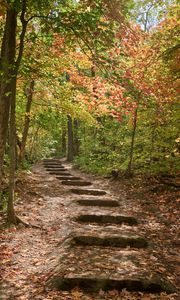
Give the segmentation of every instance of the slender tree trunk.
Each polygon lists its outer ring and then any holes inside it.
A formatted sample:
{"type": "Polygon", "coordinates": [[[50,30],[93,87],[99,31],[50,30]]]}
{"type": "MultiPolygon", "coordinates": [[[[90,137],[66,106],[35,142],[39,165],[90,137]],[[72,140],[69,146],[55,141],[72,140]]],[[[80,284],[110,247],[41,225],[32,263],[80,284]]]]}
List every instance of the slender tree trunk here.
{"type": "Polygon", "coordinates": [[[72,119],[70,115],[68,115],[68,144],[67,155],[67,159],[68,161],[72,161],[74,157],[73,142],[73,130],[72,119]]]}
{"type": "Polygon", "coordinates": [[[83,138],[84,144],[86,141],[86,130],[87,132],[85,125],[83,128],[83,138]]]}
{"type": "Polygon", "coordinates": [[[40,128],[39,126],[38,126],[35,131],[33,135],[33,137],[31,141],[31,147],[29,155],[30,159],[33,160],[33,154],[32,156],[35,146],[36,140],[38,139],[38,135],[40,128]]]}
{"type": "Polygon", "coordinates": [[[10,161],[9,180],[9,195],[8,200],[7,215],[8,223],[11,223],[16,224],[17,220],[14,208],[14,197],[15,183],[15,179],[16,159],[16,122],[15,118],[16,100],[16,75],[13,80],[12,89],[12,93],[10,111],[10,138],[9,136],[10,142],[10,161]]]}
{"type": "Polygon", "coordinates": [[[132,137],[131,141],[130,154],[128,167],[126,173],[127,176],[131,176],[132,174],[132,164],[134,152],[134,147],[135,137],[137,125],[137,107],[134,114],[133,122],[133,126],[132,137]]]}
{"type": "Polygon", "coordinates": [[[0,192],[1,188],[3,179],[3,164],[4,156],[6,141],[8,125],[10,105],[12,94],[12,75],[14,66],[15,56],[15,48],[16,26],[16,22],[17,12],[13,9],[8,9],[6,16],[6,20],[3,38],[1,49],[1,56],[0,69],[1,73],[0,82],[0,192]]]}
{"type": "Polygon", "coordinates": [[[62,129],[61,142],[61,149],[63,156],[66,152],[66,130],[63,125],[62,129]]]}
{"type": "Polygon", "coordinates": [[[17,133],[17,129],[16,132],[16,161],[17,159],[16,163],[18,168],[18,155],[19,157],[18,153],[19,155],[21,148],[21,142],[17,133]]]}
{"type": "Polygon", "coordinates": [[[20,164],[23,163],[25,154],[25,150],[26,144],[29,128],[30,120],[30,116],[29,116],[31,108],[32,101],[33,97],[34,87],[34,80],[32,80],[30,84],[30,86],[27,92],[27,96],[26,111],[24,124],[24,128],[23,132],[21,145],[19,157],[19,162],[20,164]]]}
{"type": "Polygon", "coordinates": [[[65,156],[66,155],[67,143],[67,125],[66,123],[67,119],[64,119],[62,115],[61,126],[61,139],[60,152],[63,153],[61,154],[65,156]]]}
{"type": "Polygon", "coordinates": [[[79,121],[76,119],[74,119],[74,155],[78,155],[79,151],[80,143],[78,135],[79,121]]]}
{"type": "Polygon", "coordinates": [[[15,130],[15,159],[16,157],[15,170],[19,169],[18,168],[18,140],[17,131],[17,127],[15,130]]]}
{"type": "Polygon", "coordinates": [[[153,125],[151,138],[151,142],[150,155],[149,153],[150,159],[150,163],[152,163],[152,155],[154,150],[155,138],[155,134],[157,125],[155,121],[155,123],[153,125]]]}

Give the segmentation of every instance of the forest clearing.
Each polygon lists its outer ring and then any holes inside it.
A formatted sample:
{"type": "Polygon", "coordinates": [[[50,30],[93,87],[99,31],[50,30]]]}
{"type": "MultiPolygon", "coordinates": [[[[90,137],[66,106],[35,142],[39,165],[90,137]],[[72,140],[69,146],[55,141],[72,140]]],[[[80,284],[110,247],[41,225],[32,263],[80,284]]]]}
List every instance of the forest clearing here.
{"type": "Polygon", "coordinates": [[[0,299],[5,300],[59,300],[152,300],[179,300],[179,209],[180,167],[179,104],[179,3],[174,0],[111,0],[68,0],[63,1],[1,0],[0,5],[0,26],[1,48],[0,73],[0,299]]]}

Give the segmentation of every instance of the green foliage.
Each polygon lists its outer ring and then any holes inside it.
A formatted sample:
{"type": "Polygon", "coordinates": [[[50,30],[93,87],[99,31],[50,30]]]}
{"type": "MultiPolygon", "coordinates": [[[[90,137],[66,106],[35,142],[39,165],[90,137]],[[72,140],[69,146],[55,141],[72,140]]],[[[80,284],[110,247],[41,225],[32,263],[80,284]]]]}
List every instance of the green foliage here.
{"type": "MultiPolygon", "coordinates": [[[[178,125],[178,113],[176,105],[174,105],[164,121],[156,121],[155,117],[155,113],[154,109],[146,111],[142,110],[139,112],[134,151],[133,168],[136,173],[142,172],[145,173],[174,173],[179,171],[180,159],[179,152],[178,125]],[[151,114],[151,118],[147,117],[151,114]]],[[[121,124],[110,118],[102,119],[102,127],[95,132],[92,132],[92,128],[87,130],[85,138],[81,140],[81,151],[75,162],[79,167],[94,173],[105,174],[110,173],[111,170],[118,169],[125,171],[127,168],[129,160],[130,148],[132,133],[132,126],[131,119],[126,118],[121,124]]]]}
{"type": "MultiPolygon", "coordinates": [[[[30,20],[24,44],[25,48],[18,76],[16,113],[17,121],[17,134],[21,141],[22,137],[27,97],[27,90],[30,80],[35,80],[35,88],[32,107],[29,116],[30,124],[26,148],[26,161],[24,165],[25,170],[29,168],[29,163],[46,157],[63,155],[62,137],[67,124],[67,114],[81,121],[76,133],[80,141],[80,152],[74,161],[79,167],[94,173],[107,174],[113,169],[127,170],[129,162],[133,128],[132,111],[119,122],[108,114],[96,121],[96,115],[88,107],[90,100],[87,96],[86,102],[78,101],[78,96],[82,94],[88,94],[88,84],[83,86],[83,79],[74,84],[72,78],[67,79],[67,75],[70,69],[77,67],[78,71],[74,79],[82,74],[92,80],[92,66],[96,68],[94,79],[98,76],[102,79],[106,79],[110,81],[116,80],[126,88],[121,100],[125,101],[123,97],[132,96],[133,101],[138,99],[140,93],[139,86],[135,85],[140,73],[137,67],[137,77],[123,77],[126,67],[133,68],[130,63],[137,50],[133,43],[133,36],[130,42],[123,31],[128,29],[124,21],[128,13],[129,21],[135,20],[147,31],[163,18],[163,11],[167,12],[169,5],[177,1],[153,1],[145,0],[141,1],[101,0],[92,1],[88,0],[81,1],[65,0],[61,1],[43,0],[37,1],[27,0],[27,10],[25,17],[30,20]],[[78,66],[71,56],[73,50],[76,55],[79,49],[93,62],[91,66],[78,66]],[[115,56],[115,61],[111,55],[111,51],[115,45],[122,43],[123,39],[129,43],[127,49],[133,50],[127,53],[122,51],[115,56]],[[116,68],[120,60],[122,66],[116,68]],[[98,61],[99,71],[96,65],[98,61]]],[[[154,95],[145,98],[146,108],[140,102],[135,139],[133,162],[133,169],[137,172],[155,173],[164,172],[176,172],[179,160],[178,117],[178,106],[174,100],[167,103],[161,99],[155,99],[154,95]]],[[[161,67],[162,73],[169,72],[176,80],[179,69],[175,65],[179,50],[178,37],[178,26],[172,25],[155,31],[151,39],[145,40],[145,46],[151,44],[154,49],[160,47],[157,64],[161,67]],[[156,47],[159,43],[161,39],[161,46],[156,47]]],[[[17,9],[18,13],[17,47],[19,45],[19,39],[21,31],[20,12],[23,1],[16,0],[7,2],[17,9]]],[[[155,70],[149,65],[141,78],[146,78],[148,73],[155,70]]],[[[115,106],[116,112],[123,110],[121,104],[115,106]]],[[[172,7],[169,14],[175,15],[177,8],[172,7]]],[[[4,19],[0,27],[0,33],[2,38],[4,19]]],[[[148,81],[153,81],[156,74],[148,81]]],[[[160,80],[165,77],[156,77],[160,80]]],[[[155,89],[161,88],[158,84],[155,89]]],[[[116,81],[113,88],[116,88],[116,81]]],[[[134,61],[138,64],[138,60],[134,61]]]]}

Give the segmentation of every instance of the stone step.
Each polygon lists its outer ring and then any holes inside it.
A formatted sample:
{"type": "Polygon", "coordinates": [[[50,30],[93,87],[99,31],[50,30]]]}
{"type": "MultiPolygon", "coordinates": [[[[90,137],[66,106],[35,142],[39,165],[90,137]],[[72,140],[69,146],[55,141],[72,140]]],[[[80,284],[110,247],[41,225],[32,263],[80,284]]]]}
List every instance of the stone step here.
{"type": "Polygon", "coordinates": [[[92,199],[82,199],[75,201],[77,204],[84,206],[91,206],[108,207],[118,207],[119,205],[118,201],[114,200],[108,200],[92,199]]]}
{"type": "Polygon", "coordinates": [[[88,189],[71,189],[70,191],[75,194],[82,195],[92,195],[96,196],[105,195],[106,193],[106,192],[102,190],[88,189]]]}
{"type": "Polygon", "coordinates": [[[46,161],[42,163],[45,165],[62,165],[61,161],[46,161]]]}
{"type": "Polygon", "coordinates": [[[55,165],[44,165],[46,169],[47,168],[54,168],[52,169],[56,168],[54,169],[59,168],[66,168],[64,166],[60,164],[59,165],[55,164],[57,165],[53,164],[55,165]]]}
{"type": "Polygon", "coordinates": [[[80,235],[79,236],[85,235],[86,236],[97,236],[103,238],[107,236],[117,237],[122,236],[131,238],[142,236],[142,232],[140,235],[139,231],[140,229],[136,226],[130,226],[126,224],[124,224],[121,226],[118,225],[120,224],[108,224],[105,226],[99,226],[96,224],[79,224],[79,227],[77,223],[77,227],[74,227],[74,231],[73,229],[72,234],[74,236],[80,235]]]}
{"type": "Polygon", "coordinates": [[[146,248],[149,244],[146,238],[145,238],[137,233],[137,228],[133,228],[128,226],[119,227],[117,224],[100,227],[96,225],[92,225],[84,224],[80,227],[75,227],[75,229],[72,233],[73,238],[72,241],[76,244],[87,246],[92,246],[115,247],[123,247],[123,248],[128,246],[134,248],[146,248]]]}
{"type": "Polygon", "coordinates": [[[48,163],[48,165],[44,164],[44,167],[47,168],[54,168],[52,169],[57,168],[63,168],[65,167],[60,164],[49,165],[48,163]]]}
{"type": "Polygon", "coordinates": [[[68,176],[57,176],[56,178],[60,180],[67,180],[68,179],[72,181],[72,180],[76,180],[74,181],[79,180],[83,179],[80,177],[70,176],[72,177],[68,176]]]}
{"type": "Polygon", "coordinates": [[[53,164],[55,165],[44,165],[46,169],[47,168],[52,168],[53,169],[60,168],[64,169],[65,167],[59,164],[60,165],[55,164],[57,165],[53,164]]]}
{"type": "Polygon", "coordinates": [[[61,256],[57,266],[50,281],[55,287],[61,290],[70,290],[76,287],[80,287],[87,292],[97,292],[100,290],[109,290],[114,289],[119,290],[126,289],[129,291],[135,291],[157,293],[163,292],[172,293],[176,291],[175,287],[164,278],[164,279],[157,275],[154,263],[149,257],[146,250],[133,250],[125,249],[125,250],[114,248],[89,247],[75,246],[76,247],[69,246],[70,247],[65,249],[61,256]]]}
{"type": "Polygon", "coordinates": [[[84,234],[85,235],[78,235],[74,237],[73,238],[72,243],[76,244],[74,245],[92,246],[111,247],[116,247],[123,248],[127,247],[136,248],[144,248],[148,247],[148,241],[143,237],[128,234],[118,235],[112,235],[96,236],[84,234]]]}
{"type": "Polygon", "coordinates": [[[91,182],[83,181],[75,180],[77,181],[73,180],[67,179],[69,180],[66,180],[62,181],[63,186],[64,185],[73,186],[89,186],[93,184],[91,182]]]}
{"type": "Polygon", "coordinates": [[[59,171],[65,172],[63,171],[69,171],[67,169],[63,168],[46,168],[47,171],[56,171],[54,172],[59,171]]]}
{"type": "Polygon", "coordinates": [[[109,223],[112,224],[127,224],[131,226],[136,225],[138,224],[137,219],[133,217],[129,216],[119,215],[106,215],[88,214],[82,214],[84,215],[80,215],[74,219],[77,220],[75,221],[82,222],[90,223],[105,224],[109,223]]]}
{"type": "Polygon", "coordinates": [[[66,174],[64,171],[50,171],[48,172],[52,175],[59,175],[68,176],[72,176],[71,173],[67,172],[66,174]]]}
{"type": "Polygon", "coordinates": [[[118,279],[104,278],[100,276],[96,277],[90,274],[89,276],[81,274],[72,274],[72,271],[70,274],[62,277],[55,276],[52,282],[55,287],[60,290],[67,291],[71,290],[78,287],[86,292],[94,293],[102,290],[106,291],[111,290],[116,290],[121,291],[125,289],[130,292],[136,292],[157,293],[155,294],[164,292],[170,294],[176,291],[175,287],[170,283],[159,276],[157,276],[146,278],[141,278],[135,277],[118,279]]]}

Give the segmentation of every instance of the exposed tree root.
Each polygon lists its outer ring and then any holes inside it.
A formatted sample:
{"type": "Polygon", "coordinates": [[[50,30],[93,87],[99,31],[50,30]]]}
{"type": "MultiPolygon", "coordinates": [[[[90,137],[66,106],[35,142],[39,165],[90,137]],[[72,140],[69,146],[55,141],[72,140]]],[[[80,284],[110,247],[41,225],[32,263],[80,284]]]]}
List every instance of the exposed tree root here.
{"type": "Polygon", "coordinates": [[[16,216],[16,224],[22,224],[26,227],[28,228],[32,228],[43,229],[39,226],[27,223],[20,218],[21,217],[16,216]]]}

